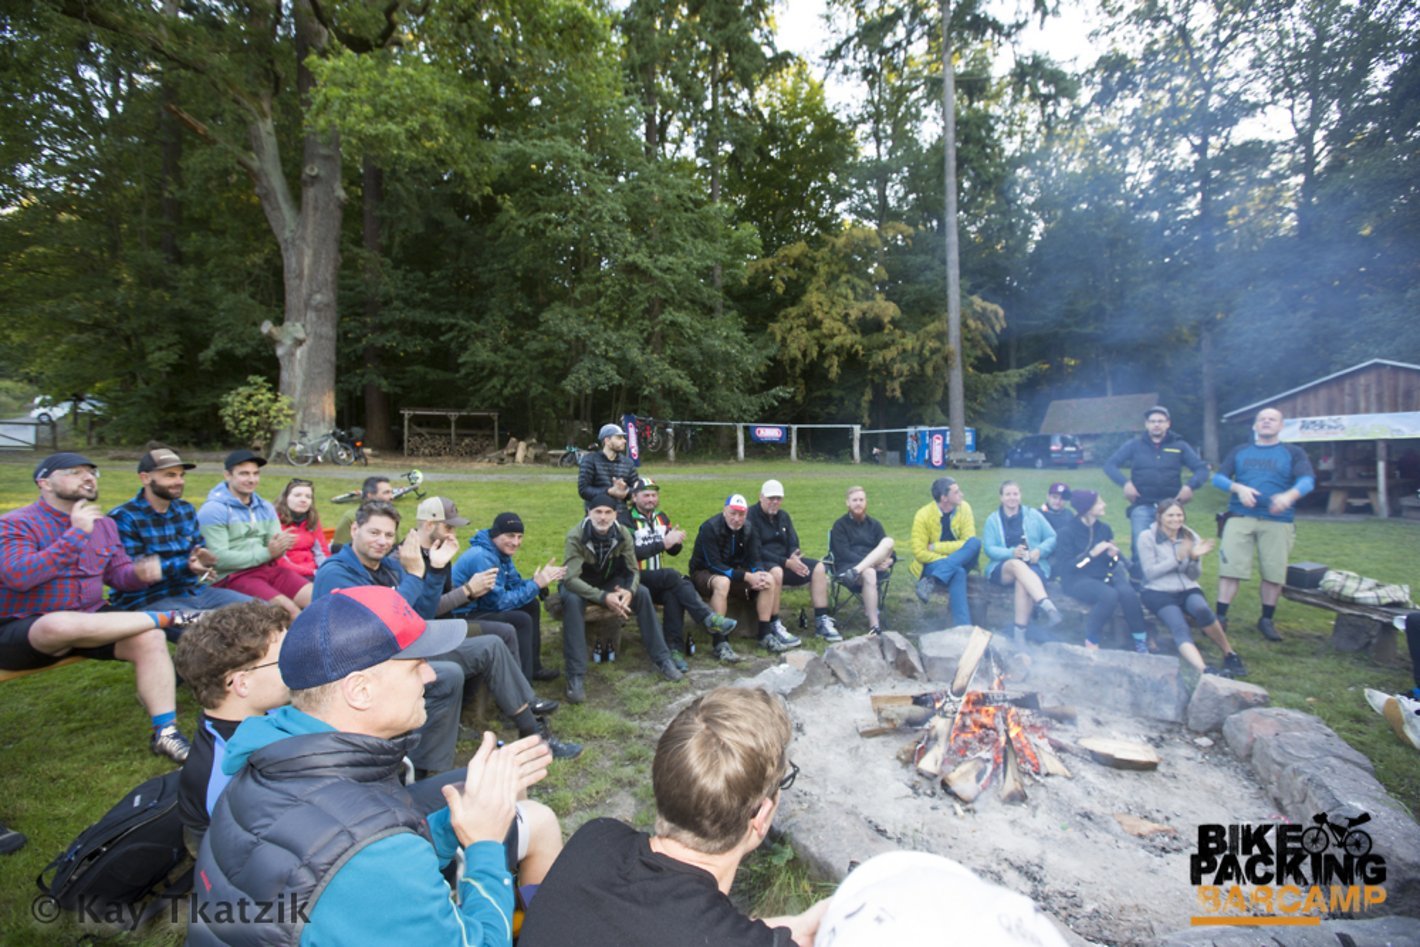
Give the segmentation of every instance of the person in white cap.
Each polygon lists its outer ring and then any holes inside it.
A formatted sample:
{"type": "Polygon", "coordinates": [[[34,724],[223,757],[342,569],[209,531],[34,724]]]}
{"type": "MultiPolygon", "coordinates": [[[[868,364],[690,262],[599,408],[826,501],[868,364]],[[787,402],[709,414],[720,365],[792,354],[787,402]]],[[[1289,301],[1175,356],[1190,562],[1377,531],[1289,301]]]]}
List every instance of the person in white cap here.
{"type": "Polygon", "coordinates": [[[798,535],[788,512],[782,509],[784,490],[782,483],[776,479],[769,479],[762,485],[758,502],[748,511],[747,526],[756,538],[762,559],[778,580],[772,611],[772,634],[791,649],[801,643],[797,636],[790,633],[779,617],[780,599],[783,589],[808,585],[815,618],[815,634],[829,643],[843,640],[828,609],[829,582],[826,569],[822,561],[802,556],[798,535]]]}
{"type": "Polygon", "coordinates": [[[1029,898],[983,880],[961,864],[935,854],[899,851],[876,855],[853,870],[830,899],[814,940],[814,947],[881,947],[891,945],[958,943],[982,947],[1065,947],[1065,939],[1029,898]],[[950,938],[945,940],[943,931],[950,929],[950,938]]]}
{"type": "MultiPolygon", "coordinates": [[[[708,600],[711,608],[716,614],[725,615],[731,595],[753,598],[758,619],[758,635],[761,645],[773,653],[781,653],[797,646],[788,644],[773,633],[772,619],[778,596],[778,579],[764,564],[754,535],[745,525],[749,505],[742,494],[728,496],[722,512],[703,522],[698,530],[690,562],[691,580],[699,594],[708,600]]],[[[741,657],[730,647],[728,634],[712,632],[713,652],[721,662],[737,663],[741,657]]]]}
{"type": "Polygon", "coordinates": [[[614,423],[607,423],[601,428],[597,438],[600,450],[583,455],[580,463],[578,481],[578,492],[586,506],[600,494],[609,494],[617,503],[617,513],[626,508],[626,502],[637,479],[637,471],[635,465],[627,455],[627,433],[622,427],[614,423]]]}

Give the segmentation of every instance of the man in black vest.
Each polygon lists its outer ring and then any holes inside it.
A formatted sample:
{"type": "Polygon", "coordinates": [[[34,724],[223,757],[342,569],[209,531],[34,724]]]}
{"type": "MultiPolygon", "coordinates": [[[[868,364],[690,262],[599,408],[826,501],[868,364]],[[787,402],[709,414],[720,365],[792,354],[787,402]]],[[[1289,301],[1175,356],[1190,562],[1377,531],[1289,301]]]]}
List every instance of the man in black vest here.
{"type": "Polygon", "coordinates": [[[501,843],[513,819],[517,793],[545,777],[551,753],[536,735],[496,749],[489,733],[469,764],[465,786],[442,789],[448,806],[425,818],[399,780],[412,735],[425,718],[423,688],[433,677],[426,659],[450,651],[467,633],[462,620],[425,622],[394,589],[366,586],[338,590],[316,601],[294,620],[280,650],[279,671],[291,690],[292,705],[242,722],[228,745],[223,769],[235,775],[218,801],[198,854],[188,944],[343,943],[395,942],[500,945],[510,944],[514,894],[501,843]],[[455,904],[440,870],[461,848],[467,861],[455,904]]]}

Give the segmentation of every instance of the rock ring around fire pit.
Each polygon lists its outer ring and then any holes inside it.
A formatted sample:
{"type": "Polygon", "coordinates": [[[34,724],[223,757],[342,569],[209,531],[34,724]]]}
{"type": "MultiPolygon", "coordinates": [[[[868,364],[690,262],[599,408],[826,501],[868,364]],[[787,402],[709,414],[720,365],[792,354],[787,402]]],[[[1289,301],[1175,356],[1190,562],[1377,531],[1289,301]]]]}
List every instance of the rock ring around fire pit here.
{"type": "MultiPolygon", "coordinates": [[[[1204,936],[1190,922],[1201,913],[1199,886],[1190,879],[1190,856],[1198,852],[1200,826],[1310,822],[1310,814],[1363,806],[1373,814],[1368,827],[1390,867],[1386,904],[1342,923],[1357,944],[1368,942],[1367,925],[1375,925],[1377,942],[1420,942],[1420,920],[1376,914],[1420,914],[1420,828],[1384,792],[1369,773],[1369,763],[1312,716],[1268,708],[1262,689],[1206,677],[1192,696],[1182,687],[1175,659],[1119,653],[1119,658],[1059,644],[1031,650],[1026,659],[994,643],[981,664],[988,675],[1012,668],[1002,681],[978,672],[973,681],[983,704],[1019,710],[1010,716],[1032,734],[1032,747],[1050,747],[1069,775],[1030,775],[1034,768],[1020,767],[1020,787],[1011,787],[1002,774],[982,784],[970,805],[921,772],[923,731],[914,726],[932,714],[931,695],[950,693],[971,628],[923,634],[916,647],[898,634],[848,640],[819,657],[802,654],[746,682],[785,694],[796,725],[791,755],[802,771],[797,783],[784,797],[776,824],[817,875],[837,882],[851,866],[885,850],[931,851],[959,861],[986,878],[1033,898],[1072,941],[1116,944],[1311,943],[1290,927],[1281,941],[1259,928],[1211,927],[1204,936]],[[1105,747],[1141,749],[1157,758],[1156,769],[1123,769],[1083,748],[1093,739],[1105,747]]],[[[995,753],[999,736],[977,741],[995,753]]],[[[1337,940],[1314,927],[1308,936],[1337,940]]],[[[950,756],[936,771],[950,772],[950,756]]]]}

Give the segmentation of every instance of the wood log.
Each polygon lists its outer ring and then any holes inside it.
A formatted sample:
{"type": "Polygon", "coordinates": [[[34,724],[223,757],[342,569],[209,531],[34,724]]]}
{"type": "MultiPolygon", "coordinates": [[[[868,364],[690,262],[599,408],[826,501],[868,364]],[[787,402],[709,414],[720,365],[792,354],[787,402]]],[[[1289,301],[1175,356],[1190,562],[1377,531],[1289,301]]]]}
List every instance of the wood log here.
{"type": "Polygon", "coordinates": [[[1008,743],[1005,748],[1003,759],[1003,769],[1000,793],[1000,797],[1003,802],[1011,804],[1023,804],[1027,798],[1024,785],[1020,770],[1020,766],[1015,749],[1008,743]]]}
{"type": "Polygon", "coordinates": [[[1035,712],[1055,721],[1073,724],[1077,721],[1077,712],[1074,707],[1065,705],[1042,707],[1037,708],[1035,712]]]}
{"type": "Polygon", "coordinates": [[[519,443],[518,438],[510,436],[508,441],[503,450],[504,455],[512,456],[515,452],[519,443]]]}
{"type": "Polygon", "coordinates": [[[1170,826],[1123,813],[1115,813],[1114,817],[1125,831],[1137,837],[1147,837],[1155,835],[1178,835],[1177,831],[1170,826]]]}
{"type": "Polygon", "coordinates": [[[1091,754],[1095,761],[1114,768],[1136,770],[1152,770],[1157,768],[1161,760],[1157,753],[1146,744],[1110,738],[1090,737],[1079,740],[1079,745],[1091,754]]]}
{"type": "Polygon", "coordinates": [[[950,689],[952,694],[959,696],[964,694],[982,658],[985,654],[993,636],[991,632],[979,627],[974,627],[960,661],[950,689]]]}
{"type": "Polygon", "coordinates": [[[523,464],[527,462],[527,443],[519,441],[514,454],[514,463],[519,464],[523,464]]]}
{"type": "Polygon", "coordinates": [[[1072,778],[1072,774],[1052,748],[1048,741],[1036,741],[1035,750],[1040,761],[1044,772],[1048,775],[1072,778]]]}
{"type": "Polygon", "coordinates": [[[989,751],[983,754],[968,758],[957,766],[942,778],[943,786],[964,802],[972,803],[989,784],[993,767],[993,755],[989,751]]]}
{"type": "Polygon", "coordinates": [[[949,721],[942,717],[935,717],[929,728],[921,745],[925,747],[925,751],[918,760],[917,769],[924,775],[934,778],[940,777],[944,757],[948,747],[949,721]]]}

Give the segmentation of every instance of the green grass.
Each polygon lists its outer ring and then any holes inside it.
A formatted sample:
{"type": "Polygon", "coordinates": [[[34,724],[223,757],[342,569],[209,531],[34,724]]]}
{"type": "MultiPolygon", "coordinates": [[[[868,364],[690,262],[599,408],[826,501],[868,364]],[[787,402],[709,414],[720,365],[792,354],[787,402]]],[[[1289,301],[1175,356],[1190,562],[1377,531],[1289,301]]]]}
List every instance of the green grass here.
{"type": "MultiPolygon", "coordinates": [[[[28,847],[0,860],[0,939],[7,943],[49,943],[81,933],[72,923],[41,927],[29,918],[36,872],[135,784],[166,769],[147,749],[147,721],[135,700],[129,667],[87,662],[0,685],[0,819],[30,835],[28,847]]],[[[755,672],[765,659],[721,672],[703,654],[691,659],[692,682],[665,684],[652,672],[634,633],[625,634],[617,663],[591,668],[586,705],[565,705],[552,720],[557,735],[587,744],[582,758],[554,766],[551,777],[533,792],[558,812],[568,833],[590,818],[612,814],[649,829],[654,815],[648,764],[671,705],[691,691],[755,672]]],[[[1314,712],[1375,763],[1377,776],[1411,812],[1420,810],[1420,772],[1415,756],[1366,705],[1360,690],[1368,686],[1394,692],[1412,685],[1405,665],[1381,666],[1365,656],[1337,654],[1329,648],[1331,613],[1283,601],[1277,616],[1286,641],[1269,646],[1251,628],[1258,612],[1255,580],[1245,586],[1232,607],[1233,640],[1259,684],[1270,690],[1274,704],[1314,712]]],[[[867,487],[871,512],[905,545],[913,512],[928,501],[932,474],[920,470],[778,460],[740,464],[644,465],[661,482],[663,506],[691,535],[702,520],[718,512],[727,493],[742,492],[753,501],[763,480],[773,475],[786,483],[786,501],[808,555],[823,555],[829,525],[844,511],[843,494],[852,483],[867,487]]],[[[428,490],[452,497],[477,528],[486,527],[501,510],[518,511],[528,531],[519,562],[525,574],[562,553],[563,537],[582,515],[573,471],[548,468],[446,468],[424,465],[428,490]]],[[[1293,558],[1339,565],[1383,580],[1413,583],[1420,528],[1414,522],[1303,520],[1293,558]]],[[[765,915],[797,910],[823,895],[783,846],[759,853],[741,870],[741,897],[765,915]]],[[[1020,481],[1028,501],[1039,503],[1056,472],[974,471],[959,475],[980,527],[995,505],[997,486],[1007,474],[1020,481]]],[[[266,467],[262,494],[274,499],[289,476],[314,477],[320,498],[353,488],[369,472],[403,473],[405,464],[383,463],[364,469],[266,467]]],[[[103,466],[102,503],[118,504],[136,492],[136,451],[90,451],[103,466]]],[[[0,456],[0,511],[24,505],[36,496],[29,478],[35,457],[0,456]]],[[[887,627],[910,632],[939,627],[900,581],[887,604],[887,627]]],[[[1095,468],[1062,478],[1102,492],[1111,506],[1105,519],[1127,534],[1120,492],[1095,468]]],[[[1194,527],[1207,534],[1224,496],[1207,488],[1189,510],[1194,527]]],[[[187,497],[197,504],[220,476],[210,462],[189,476],[187,497]]],[[[545,659],[562,664],[555,624],[545,618],[545,659]]],[[[806,589],[785,594],[786,623],[809,601],[806,589]]],[[[841,625],[849,635],[863,631],[861,612],[849,605],[841,625]]],[[[198,708],[182,692],[179,718],[189,728],[198,708]]],[[[1203,585],[1211,599],[1217,585],[1213,558],[1205,562],[1203,585]]],[[[561,697],[561,680],[539,685],[542,696],[561,697]]],[[[321,513],[332,524],[343,508],[321,503],[321,513]]],[[[478,721],[511,736],[503,720],[478,721]]],[[[415,507],[411,497],[398,505],[411,518],[415,507]]],[[[688,551],[676,563],[684,570],[688,551]]]]}

